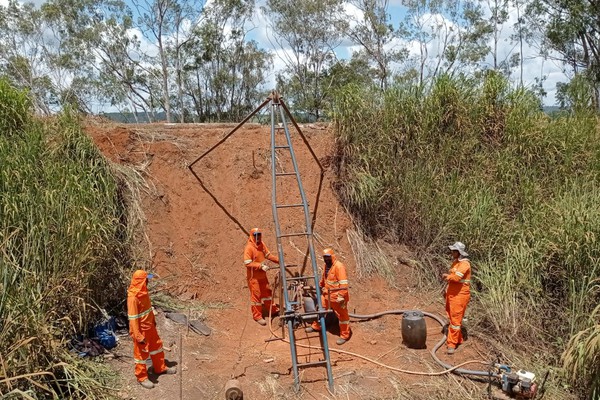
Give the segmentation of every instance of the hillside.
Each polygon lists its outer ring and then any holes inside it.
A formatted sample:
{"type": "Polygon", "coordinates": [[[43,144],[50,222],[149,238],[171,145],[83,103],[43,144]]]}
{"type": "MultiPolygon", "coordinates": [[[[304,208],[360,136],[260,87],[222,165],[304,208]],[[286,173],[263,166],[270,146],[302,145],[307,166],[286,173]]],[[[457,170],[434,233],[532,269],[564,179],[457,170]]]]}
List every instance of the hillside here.
{"type": "MultiPolygon", "coordinates": [[[[367,399],[404,398],[408,399],[455,398],[460,394],[468,398],[485,398],[487,385],[455,376],[422,376],[397,373],[348,354],[331,353],[336,390],[335,396],[328,393],[325,369],[320,367],[302,370],[302,392],[294,395],[289,345],[278,341],[265,342],[271,335],[268,327],[261,327],[252,320],[242,255],[247,236],[201,187],[186,166],[236,126],[224,124],[154,124],[142,125],[120,124],[97,121],[88,123],[86,130],[108,159],[139,172],[144,181],[141,192],[141,211],[144,217],[144,239],[137,243],[142,250],[136,266],[155,271],[159,276],[151,293],[156,298],[168,293],[184,311],[201,317],[212,330],[212,336],[202,336],[182,330],[159,314],[159,333],[170,350],[165,354],[170,364],[179,363],[179,348],[183,348],[180,375],[160,377],[156,388],[148,392],[135,382],[130,339],[123,337],[116,351],[115,368],[122,372],[124,384],[121,397],[150,399],[178,398],[180,388],[184,399],[224,399],[224,385],[234,376],[242,384],[245,399],[367,399]]],[[[271,212],[271,181],[269,155],[269,127],[249,123],[238,131],[195,169],[223,206],[247,229],[257,226],[265,230],[264,241],[275,249],[273,218],[271,212]]],[[[356,261],[346,234],[354,225],[339,204],[331,187],[333,174],[327,170],[315,225],[316,251],[332,246],[348,268],[351,290],[350,310],[358,314],[367,314],[393,309],[418,309],[444,315],[444,303],[439,291],[425,292],[419,289],[415,271],[402,262],[411,258],[404,250],[380,244],[399,272],[394,289],[380,277],[358,279],[356,261]]],[[[397,368],[418,371],[433,372],[442,370],[431,358],[429,351],[442,336],[438,324],[428,320],[427,350],[411,350],[402,345],[400,316],[387,316],[376,320],[353,323],[354,337],[341,349],[369,357],[397,368]]],[[[318,183],[318,170],[305,146],[296,138],[295,148],[307,195],[314,200],[318,183]]],[[[302,128],[322,164],[327,167],[333,138],[326,126],[308,125],[302,128]]],[[[472,337],[452,359],[453,363],[488,358],[488,348],[472,337]]],[[[300,248],[296,254],[286,255],[290,263],[301,263],[303,254],[300,248]]],[[[292,228],[295,221],[285,221],[283,228],[292,228]]],[[[330,347],[335,348],[335,337],[330,335],[330,347]]],[[[268,272],[272,284],[276,272],[268,272]]],[[[440,357],[448,362],[448,356],[440,352],[440,357]]],[[[299,329],[299,338],[307,335],[299,329]]]]}

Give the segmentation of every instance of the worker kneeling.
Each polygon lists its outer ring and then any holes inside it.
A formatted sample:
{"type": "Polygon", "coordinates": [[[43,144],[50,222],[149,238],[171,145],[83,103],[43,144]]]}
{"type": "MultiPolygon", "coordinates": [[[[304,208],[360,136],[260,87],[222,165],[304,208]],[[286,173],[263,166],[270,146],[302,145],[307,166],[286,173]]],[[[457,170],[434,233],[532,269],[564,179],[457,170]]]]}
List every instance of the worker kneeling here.
{"type": "MultiPolygon", "coordinates": [[[[324,267],[324,271],[319,284],[322,294],[321,299],[324,309],[332,308],[339,320],[340,338],[335,342],[340,346],[350,339],[352,332],[349,323],[348,303],[349,298],[347,272],[344,264],[337,260],[333,250],[328,248],[323,251],[324,267]]],[[[306,332],[312,332],[320,330],[321,326],[318,321],[314,321],[310,327],[306,328],[306,332]]]]}

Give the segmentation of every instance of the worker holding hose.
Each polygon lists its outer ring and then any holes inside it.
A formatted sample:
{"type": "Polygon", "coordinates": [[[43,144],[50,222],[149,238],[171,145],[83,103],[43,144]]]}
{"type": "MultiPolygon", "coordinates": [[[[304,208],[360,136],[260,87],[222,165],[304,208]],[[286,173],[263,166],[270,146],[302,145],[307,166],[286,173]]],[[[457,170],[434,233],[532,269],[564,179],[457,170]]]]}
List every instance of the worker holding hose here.
{"type": "Polygon", "coordinates": [[[460,241],[448,246],[451,252],[453,261],[450,270],[441,276],[448,284],[446,290],[446,311],[450,322],[449,323],[447,337],[447,354],[453,354],[458,346],[463,342],[463,337],[461,329],[462,322],[470,297],[471,269],[470,262],[468,258],[468,254],[465,250],[465,245],[460,241]]]}
{"type": "MultiPolygon", "coordinates": [[[[340,337],[336,342],[338,345],[342,345],[350,339],[352,332],[349,323],[348,303],[349,299],[347,271],[344,264],[337,260],[332,248],[328,248],[323,251],[324,271],[319,284],[321,288],[321,300],[324,307],[333,309],[339,319],[340,337]]],[[[321,326],[317,320],[313,322],[311,326],[306,328],[306,332],[312,332],[320,330],[321,326]]]]}
{"type": "Polygon", "coordinates": [[[279,264],[279,258],[272,254],[262,240],[262,232],[257,228],[253,228],[250,233],[244,252],[244,264],[246,268],[247,281],[250,292],[251,311],[254,319],[260,325],[265,326],[266,322],[263,317],[262,310],[263,304],[268,311],[270,309],[272,315],[277,315],[279,311],[278,305],[272,304],[272,293],[266,272],[271,268],[263,261],[268,260],[279,264]]]}

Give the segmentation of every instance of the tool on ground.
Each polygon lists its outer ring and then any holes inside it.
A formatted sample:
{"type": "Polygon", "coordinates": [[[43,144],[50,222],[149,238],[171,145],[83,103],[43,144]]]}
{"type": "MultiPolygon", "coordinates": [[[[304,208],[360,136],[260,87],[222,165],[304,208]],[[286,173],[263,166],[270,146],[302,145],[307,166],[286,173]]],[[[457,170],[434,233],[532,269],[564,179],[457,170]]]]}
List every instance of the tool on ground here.
{"type": "Polygon", "coordinates": [[[164,314],[168,318],[179,324],[188,325],[190,329],[196,333],[201,334],[208,337],[211,333],[211,328],[199,320],[190,320],[189,323],[186,314],[178,313],[168,312],[164,314]]]}

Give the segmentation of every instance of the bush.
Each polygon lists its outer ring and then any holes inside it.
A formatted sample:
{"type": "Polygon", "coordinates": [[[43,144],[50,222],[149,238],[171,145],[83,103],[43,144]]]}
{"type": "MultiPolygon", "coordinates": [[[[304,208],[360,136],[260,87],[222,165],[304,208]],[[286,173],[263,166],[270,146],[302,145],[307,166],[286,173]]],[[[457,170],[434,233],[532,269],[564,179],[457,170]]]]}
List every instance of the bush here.
{"type": "MultiPolygon", "coordinates": [[[[490,73],[480,82],[464,78],[440,77],[425,92],[420,88],[396,87],[381,95],[361,88],[347,87],[335,104],[337,175],[337,192],[367,233],[411,245],[425,258],[430,258],[431,276],[437,276],[443,267],[432,260],[447,251],[446,244],[461,240],[468,245],[477,269],[473,308],[476,313],[475,323],[481,328],[518,346],[521,337],[523,349],[535,345],[546,346],[549,354],[560,354],[563,338],[589,328],[588,317],[600,299],[597,291],[589,290],[598,274],[597,263],[600,255],[600,202],[599,131],[597,118],[589,113],[574,114],[551,119],[541,111],[540,103],[534,94],[523,89],[512,89],[498,74],[490,73]]],[[[558,364],[556,355],[550,362],[558,364]]],[[[582,372],[581,377],[593,376],[582,372]]]]}
{"type": "MultiPolygon", "coordinates": [[[[12,380],[0,382],[0,392],[15,391],[32,392],[41,397],[56,398],[110,398],[104,387],[111,375],[107,368],[95,363],[82,362],[68,352],[67,343],[74,334],[86,331],[99,312],[92,304],[107,308],[123,299],[124,288],[121,270],[128,256],[128,234],[123,220],[124,208],[117,184],[109,166],[91,141],[81,130],[76,119],[67,113],[52,123],[43,124],[28,115],[15,112],[10,124],[11,132],[19,135],[0,135],[0,264],[1,281],[0,286],[0,350],[4,369],[12,380]]],[[[0,85],[1,95],[14,100],[14,104],[25,105],[24,94],[0,85]]]]}
{"type": "Polygon", "coordinates": [[[30,119],[31,102],[26,92],[14,90],[6,78],[0,78],[0,135],[10,136],[24,129],[30,119]]]}

